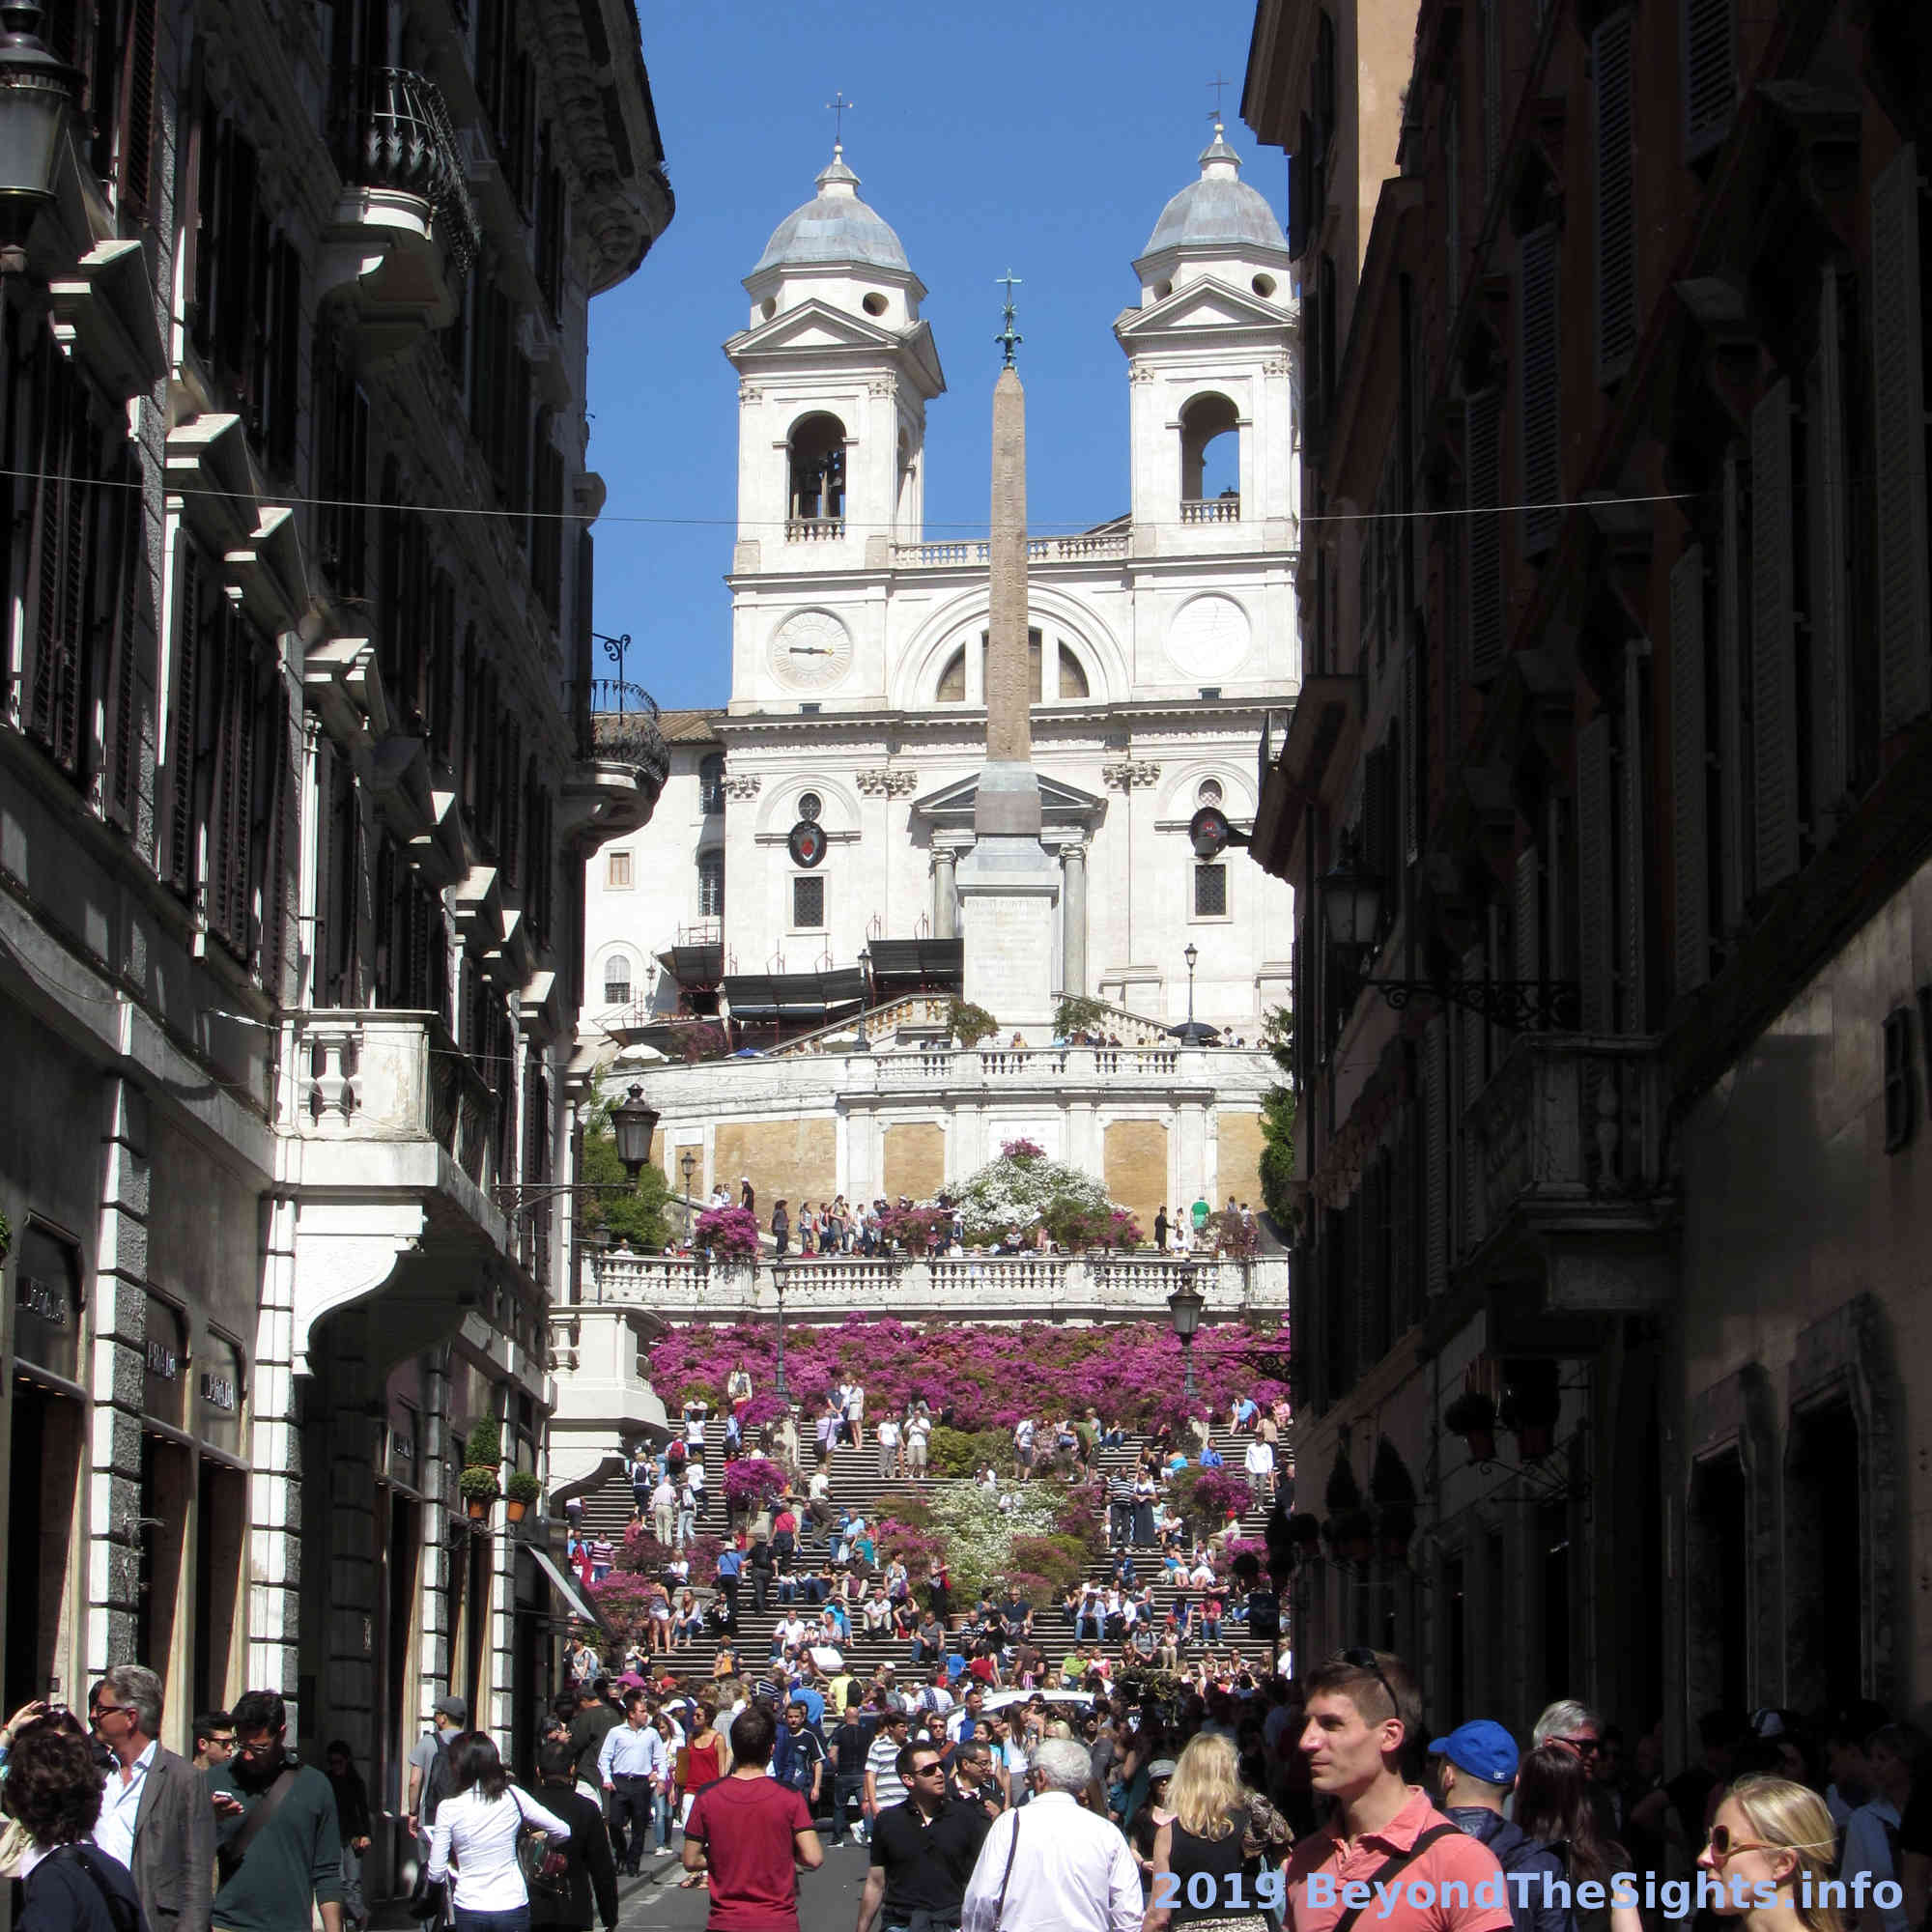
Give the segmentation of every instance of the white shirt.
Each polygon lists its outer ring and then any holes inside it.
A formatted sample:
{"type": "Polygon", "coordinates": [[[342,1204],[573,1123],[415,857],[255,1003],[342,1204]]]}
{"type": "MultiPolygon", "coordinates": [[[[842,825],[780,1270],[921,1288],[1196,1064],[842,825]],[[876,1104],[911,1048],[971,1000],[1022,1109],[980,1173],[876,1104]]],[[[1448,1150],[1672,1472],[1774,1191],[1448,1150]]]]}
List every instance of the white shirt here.
{"type": "Polygon", "coordinates": [[[512,1785],[501,1799],[489,1800],[475,1787],[440,1802],[430,1829],[430,1880],[448,1879],[452,1850],[456,1861],[453,1902],[464,1909],[484,1912],[513,1912],[528,1903],[528,1891],[516,1857],[518,1836],[526,1821],[559,1838],[569,1838],[569,1825],[512,1785]]]}
{"type": "Polygon", "coordinates": [[[983,1844],[962,1902],[962,1932],[991,1932],[997,1917],[1002,1932],[1138,1932],[1145,1904],[1138,1872],[1124,1836],[1108,1821],[1080,1807],[1069,1794],[1048,1790],[1021,1809],[1008,1811],[995,1820],[983,1844]],[[1003,1918],[999,1914],[999,1899],[1010,1846],[1014,1850],[1003,1918]]]}
{"type": "Polygon", "coordinates": [[[1245,1467],[1249,1474],[1268,1474],[1272,1472],[1274,1462],[1273,1448],[1264,1440],[1257,1439],[1250,1442],[1245,1453],[1245,1467]]]}
{"type": "Polygon", "coordinates": [[[92,1836],[97,1847],[130,1871],[136,1820],[146,1776],[157,1747],[152,1740],[136,1760],[130,1777],[124,1783],[118,1759],[106,1776],[99,1814],[92,1836]]]}

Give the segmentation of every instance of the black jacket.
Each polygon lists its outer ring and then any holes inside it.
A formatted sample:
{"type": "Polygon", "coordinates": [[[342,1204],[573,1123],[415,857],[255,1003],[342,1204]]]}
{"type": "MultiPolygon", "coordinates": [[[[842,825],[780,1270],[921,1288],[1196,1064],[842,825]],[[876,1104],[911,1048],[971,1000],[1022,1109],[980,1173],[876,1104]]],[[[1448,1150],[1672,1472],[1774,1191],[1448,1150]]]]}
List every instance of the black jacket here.
{"type": "Polygon", "coordinates": [[[577,1753],[575,1770],[579,1779],[593,1784],[598,1781],[597,1763],[606,1735],[622,1718],[622,1712],[608,1701],[599,1701],[579,1712],[573,1719],[569,1733],[569,1742],[577,1753]]]}
{"type": "Polygon", "coordinates": [[[607,1928],[614,1926],[618,1912],[615,1865],[601,1808],[573,1786],[544,1782],[534,1792],[537,1801],[570,1825],[570,1836],[562,1848],[568,1861],[568,1902],[546,1898],[533,1889],[530,1899],[531,1926],[556,1926],[585,1932],[593,1925],[593,1900],[597,1918],[607,1928]]]}
{"type": "Polygon", "coordinates": [[[23,1909],[14,1921],[15,1932],[147,1932],[147,1924],[130,1874],[114,1860],[90,1844],[61,1847],[41,1861],[23,1883],[23,1909]],[[116,1903],[110,1908],[108,1893],[116,1903]]]}

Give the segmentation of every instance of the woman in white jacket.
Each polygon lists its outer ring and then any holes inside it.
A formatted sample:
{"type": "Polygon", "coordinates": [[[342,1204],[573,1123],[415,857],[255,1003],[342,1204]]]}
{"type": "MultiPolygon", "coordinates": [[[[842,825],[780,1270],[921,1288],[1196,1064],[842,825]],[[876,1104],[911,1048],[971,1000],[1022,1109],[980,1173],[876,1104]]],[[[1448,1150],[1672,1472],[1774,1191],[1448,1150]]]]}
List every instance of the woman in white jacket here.
{"type": "Polygon", "coordinates": [[[518,1858],[519,1838],[526,1825],[538,1828],[559,1842],[570,1837],[569,1825],[514,1786],[491,1738],[480,1731],[461,1733],[447,1745],[452,1791],[441,1800],[430,1828],[430,1881],[453,1880],[452,1906],[456,1932],[528,1932],[530,1920],[528,1889],[518,1858]]]}

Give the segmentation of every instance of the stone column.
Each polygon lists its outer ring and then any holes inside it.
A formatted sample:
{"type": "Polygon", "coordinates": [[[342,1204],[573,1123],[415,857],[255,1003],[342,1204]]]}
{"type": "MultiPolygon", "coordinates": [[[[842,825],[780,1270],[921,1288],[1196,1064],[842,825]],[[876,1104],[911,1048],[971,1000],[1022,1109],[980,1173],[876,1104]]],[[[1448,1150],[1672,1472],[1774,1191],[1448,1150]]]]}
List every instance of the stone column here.
{"type": "Polygon", "coordinates": [[[1073,840],[1061,847],[1064,880],[1063,904],[1063,957],[1062,991],[1068,996],[1082,996],[1087,991],[1086,944],[1087,897],[1086,846],[1083,840],[1073,840]]]}
{"type": "MultiPolygon", "coordinates": [[[[300,1623],[301,1544],[300,1503],[301,1459],[292,1355],[295,1314],[295,1203],[279,1194],[270,1199],[250,1406],[249,1568],[246,1683],[253,1688],[276,1690],[293,1702],[299,1683],[298,1642],[300,1623]]],[[[298,1714],[291,1710],[291,1731],[296,1729],[298,1714]]]]}
{"type": "Polygon", "coordinates": [[[955,878],[956,853],[949,848],[935,847],[932,854],[933,893],[933,932],[936,939],[952,939],[958,936],[957,896],[955,878]]]}

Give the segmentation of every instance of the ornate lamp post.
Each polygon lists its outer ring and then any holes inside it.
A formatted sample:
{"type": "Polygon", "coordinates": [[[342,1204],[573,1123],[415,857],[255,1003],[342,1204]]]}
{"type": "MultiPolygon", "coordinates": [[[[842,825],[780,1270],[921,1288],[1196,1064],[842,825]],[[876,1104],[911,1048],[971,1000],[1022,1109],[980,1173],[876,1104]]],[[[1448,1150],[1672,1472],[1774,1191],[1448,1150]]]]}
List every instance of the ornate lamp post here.
{"type": "Polygon", "coordinates": [[[871,1049],[866,1017],[866,1004],[869,988],[870,956],[868,948],[862,948],[858,955],[858,964],[862,973],[861,1005],[857,1034],[853,1050],[860,1053],[869,1053],[871,1049]]]}
{"type": "Polygon", "coordinates": [[[1192,1042],[1194,1022],[1194,982],[1199,954],[1197,947],[1191,943],[1185,949],[1183,956],[1188,970],[1188,1000],[1187,1018],[1188,1037],[1192,1042]]]}
{"type": "Polygon", "coordinates": [[[684,1178],[684,1219],[687,1247],[691,1240],[693,1221],[691,1193],[693,1172],[696,1162],[696,1155],[694,1150],[687,1148],[682,1157],[681,1165],[684,1178]]]}
{"type": "Polygon", "coordinates": [[[635,1085],[629,1089],[626,1100],[611,1109],[610,1117],[619,1159],[633,1182],[650,1159],[652,1141],[660,1116],[644,1099],[641,1088],[635,1085]]]}
{"type": "Polygon", "coordinates": [[[1191,1405],[1195,1395],[1192,1362],[1192,1345],[1205,1306],[1205,1299],[1197,1286],[1198,1265],[1190,1261],[1182,1266],[1182,1284],[1169,1294],[1168,1303],[1172,1326],[1182,1347],[1184,1373],[1184,1400],[1191,1405]]]}
{"type": "Polygon", "coordinates": [[[80,73],[52,55],[38,36],[43,8],[14,0],[0,6],[0,273],[21,273],[26,268],[24,244],[36,215],[54,199],[54,181],[68,111],[77,102],[80,73]]]}

